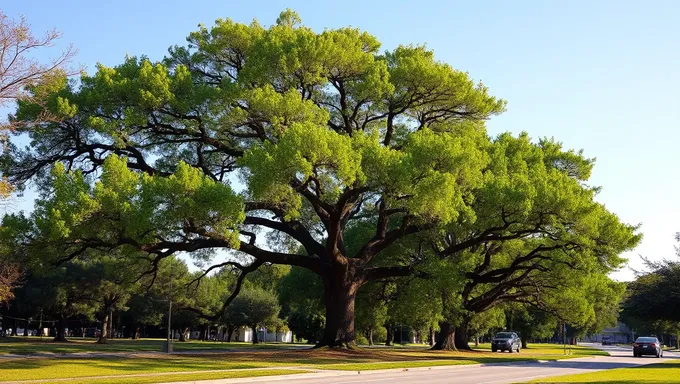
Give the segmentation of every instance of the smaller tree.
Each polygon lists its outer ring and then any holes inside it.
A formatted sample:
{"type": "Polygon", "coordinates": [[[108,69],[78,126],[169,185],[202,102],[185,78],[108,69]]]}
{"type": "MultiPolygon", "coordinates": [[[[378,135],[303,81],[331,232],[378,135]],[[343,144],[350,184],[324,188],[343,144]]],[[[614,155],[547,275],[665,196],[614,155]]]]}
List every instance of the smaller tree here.
{"type": "Polygon", "coordinates": [[[528,341],[535,339],[548,338],[552,336],[557,328],[557,318],[553,315],[545,311],[536,308],[532,306],[513,306],[505,311],[508,318],[508,323],[512,324],[512,330],[519,332],[522,343],[522,348],[527,348],[528,341]]]}
{"type": "Polygon", "coordinates": [[[319,276],[308,270],[296,267],[292,267],[289,272],[280,281],[277,290],[278,299],[282,307],[282,317],[286,318],[290,329],[298,339],[304,339],[310,343],[314,343],[319,340],[322,335],[325,324],[325,310],[321,292],[323,292],[322,286],[323,284],[319,276]]]}
{"type": "Polygon", "coordinates": [[[367,341],[370,346],[374,345],[373,334],[381,327],[383,327],[387,320],[387,315],[388,309],[385,298],[386,294],[386,290],[388,290],[389,282],[373,282],[367,284],[359,290],[355,307],[356,323],[356,328],[359,332],[363,333],[367,341]]]}
{"type": "Polygon", "coordinates": [[[232,302],[227,308],[225,312],[225,316],[232,323],[238,326],[248,326],[252,328],[253,334],[253,344],[258,343],[257,330],[259,326],[268,325],[276,322],[280,309],[276,295],[269,291],[259,288],[249,288],[243,290],[232,302]]]}
{"type": "Polygon", "coordinates": [[[486,311],[480,313],[474,314],[470,320],[468,327],[469,334],[474,337],[475,345],[478,346],[480,336],[487,334],[490,330],[503,328],[506,324],[505,313],[501,307],[494,307],[486,311]]]}
{"type": "Polygon", "coordinates": [[[160,325],[166,311],[167,301],[163,297],[159,297],[153,294],[153,292],[141,289],[133,294],[127,304],[128,309],[124,312],[123,317],[124,321],[130,328],[130,337],[133,339],[138,339],[142,337],[141,331],[143,326],[156,326],[160,325]]]}
{"type": "MultiPolygon", "coordinates": [[[[19,21],[11,19],[0,9],[0,107],[5,107],[8,103],[28,97],[26,90],[39,83],[44,84],[58,82],[60,78],[78,72],[65,69],[71,59],[76,55],[77,51],[70,45],[58,55],[46,63],[42,63],[31,56],[35,51],[54,46],[55,42],[63,35],[56,30],[50,30],[41,37],[35,36],[25,18],[21,17],[19,21]]],[[[8,287],[15,285],[19,280],[18,265],[9,263],[0,259],[0,294],[8,287]]],[[[15,188],[3,177],[0,181],[0,199],[5,199],[9,197],[15,188]]],[[[0,141],[3,145],[7,145],[8,137],[7,133],[12,131],[16,121],[12,118],[7,126],[4,120],[0,134],[0,141]]],[[[38,98],[34,97],[34,101],[40,102],[38,98]]]]}

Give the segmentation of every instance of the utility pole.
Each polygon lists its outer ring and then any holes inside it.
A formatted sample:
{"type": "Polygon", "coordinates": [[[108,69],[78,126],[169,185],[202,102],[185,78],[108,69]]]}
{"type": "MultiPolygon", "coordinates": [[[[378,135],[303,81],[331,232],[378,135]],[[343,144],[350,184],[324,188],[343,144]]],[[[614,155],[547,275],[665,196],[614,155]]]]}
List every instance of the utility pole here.
{"type": "Polygon", "coordinates": [[[563,335],[564,351],[564,355],[566,355],[566,321],[563,321],[562,332],[563,330],[563,335]]]}
{"type": "Polygon", "coordinates": [[[170,260],[170,282],[168,296],[169,309],[168,310],[168,330],[167,339],[164,352],[168,353],[172,353],[173,350],[172,345],[172,330],[171,325],[172,303],[171,298],[173,277],[172,274],[172,260],[170,260]]]}

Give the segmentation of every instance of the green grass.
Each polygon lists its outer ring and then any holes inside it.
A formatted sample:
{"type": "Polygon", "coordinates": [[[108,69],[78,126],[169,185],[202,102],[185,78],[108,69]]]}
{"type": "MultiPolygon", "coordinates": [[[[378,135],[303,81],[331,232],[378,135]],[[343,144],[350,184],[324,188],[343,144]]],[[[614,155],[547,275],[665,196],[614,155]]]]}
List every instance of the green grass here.
{"type": "MultiPolygon", "coordinates": [[[[527,348],[521,349],[520,355],[540,355],[553,356],[551,355],[560,356],[558,355],[564,356],[564,346],[559,344],[529,344],[527,348]]],[[[607,352],[601,350],[583,346],[573,345],[575,346],[571,346],[571,353],[568,357],[604,356],[608,356],[607,352]]],[[[481,351],[491,351],[491,345],[487,343],[485,344],[481,344],[477,347],[473,347],[473,349],[481,351]]],[[[498,351],[499,354],[511,354],[507,352],[503,353],[498,351]]],[[[566,351],[570,351],[568,347],[566,351]]]]}
{"type": "MultiPolygon", "coordinates": [[[[90,338],[71,338],[67,343],[53,343],[50,338],[28,337],[19,336],[0,339],[0,354],[15,354],[24,355],[42,353],[53,353],[62,354],[96,352],[100,353],[117,352],[161,352],[165,339],[143,339],[139,340],[121,339],[112,339],[106,344],[96,344],[96,339],[90,338]]],[[[231,350],[236,349],[267,349],[289,347],[300,344],[280,343],[274,343],[256,344],[241,342],[193,341],[181,342],[174,341],[173,346],[175,351],[231,350]]]]}
{"type": "MultiPolygon", "coordinates": [[[[491,363],[533,360],[553,360],[567,358],[556,345],[536,345],[532,348],[523,350],[521,354],[499,353],[492,353],[487,350],[454,352],[442,351],[430,351],[423,347],[371,348],[358,348],[353,350],[311,349],[294,350],[272,349],[256,349],[250,350],[243,348],[228,352],[194,353],[169,355],[145,352],[132,353],[126,356],[73,358],[67,355],[57,358],[20,358],[0,360],[0,379],[5,380],[45,380],[65,378],[75,378],[64,382],[70,384],[79,383],[87,377],[106,376],[118,376],[114,381],[118,383],[120,379],[129,380],[123,375],[140,374],[191,372],[248,369],[270,370],[280,368],[311,370],[317,369],[332,370],[366,370],[491,363]]],[[[574,357],[597,353],[595,351],[580,347],[575,349],[574,357]]],[[[159,377],[166,381],[176,380],[164,375],[159,377]]],[[[215,372],[202,372],[207,375],[215,372]]],[[[140,345],[145,345],[143,340],[140,345]]]]}
{"type": "Polygon", "coordinates": [[[56,359],[46,359],[40,358],[22,359],[0,362],[0,377],[4,380],[27,380],[71,378],[149,373],[182,372],[212,370],[263,368],[291,365],[284,362],[268,362],[228,361],[223,356],[219,358],[201,357],[176,357],[143,358],[105,358],[93,359],[89,358],[75,359],[64,358],[56,359]]]}
{"type": "MultiPolygon", "coordinates": [[[[287,375],[309,372],[305,370],[291,370],[273,369],[271,370],[259,370],[216,372],[189,374],[174,374],[142,377],[144,376],[123,377],[109,378],[94,378],[70,380],[65,383],[70,384],[144,384],[159,383],[179,381],[188,381],[244,378],[268,376],[287,375]]],[[[39,384],[64,384],[64,381],[57,381],[53,382],[45,381],[39,384]]]]}
{"type": "Polygon", "coordinates": [[[665,383],[672,384],[676,383],[680,384],[680,361],[673,360],[667,362],[632,368],[622,368],[596,372],[539,379],[531,382],[536,383],[565,383],[569,382],[588,383],[627,384],[642,383],[665,383]]]}

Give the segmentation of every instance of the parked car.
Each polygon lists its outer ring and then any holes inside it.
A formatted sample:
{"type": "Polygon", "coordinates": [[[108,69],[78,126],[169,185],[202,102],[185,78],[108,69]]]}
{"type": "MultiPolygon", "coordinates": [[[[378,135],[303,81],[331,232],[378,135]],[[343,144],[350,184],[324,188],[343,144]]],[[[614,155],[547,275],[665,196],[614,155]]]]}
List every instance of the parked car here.
{"type": "Polygon", "coordinates": [[[635,341],[633,345],[633,353],[634,357],[640,357],[643,355],[653,355],[658,358],[663,357],[663,347],[659,340],[655,337],[638,337],[635,341]]]}
{"type": "Polygon", "coordinates": [[[520,352],[521,344],[521,340],[518,335],[514,332],[498,332],[492,340],[491,345],[492,352],[495,352],[499,350],[502,352],[507,350],[512,353],[513,351],[520,352]]]}
{"type": "Polygon", "coordinates": [[[611,345],[613,344],[610,337],[603,337],[602,340],[602,345],[611,345]]]}

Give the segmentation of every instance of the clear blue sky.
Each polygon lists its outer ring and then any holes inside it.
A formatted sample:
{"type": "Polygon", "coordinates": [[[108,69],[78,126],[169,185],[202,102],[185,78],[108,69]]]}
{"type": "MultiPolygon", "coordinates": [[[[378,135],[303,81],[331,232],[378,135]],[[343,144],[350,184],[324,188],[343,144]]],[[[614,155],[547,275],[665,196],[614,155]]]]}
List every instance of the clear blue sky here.
{"type": "MultiPolygon", "coordinates": [[[[568,147],[585,150],[586,155],[598,158],[591,183],[604,187],[598,199],[628,223],[642,223],[645,237],[638,249],[628,255],[634,268],[640,268],[638,253],[653,259],[674,257],[674,233],[680,230],[680,184],[678,176],[680,132],[680,1],[478,1],[326,1],[152,0],[119,0],[114,2],[75,0],[3,0],[1,7],[11,18],[24,14],[36,31],[55,27],[63,32],[65,42],[71,42],[80,50],[77,60],[92,71],[96,62],[115,66],[128,54],[160,59],[170,45],[183,44],[185,36],[200,23],[211,25],[216,18],[228,18],[247,23],[255,18],[265,25],[272,24],[282,9],[289,7],[299,12],[305,24],[318,31],[349,25],[368,31],[380,39],[385,49],[408,43],[425,44],[435,51],[437,57],[483,81],[493,94],[508,100],[508,112],[489,122],[490,133],[528,131],[533,137],[554,136],[568,147]]],[[[632,272],[625,270],[614,275],[620,279],[631,279],[632,272]]],[[[31,209],[27,199],[22,209],[31,209]]]]}

